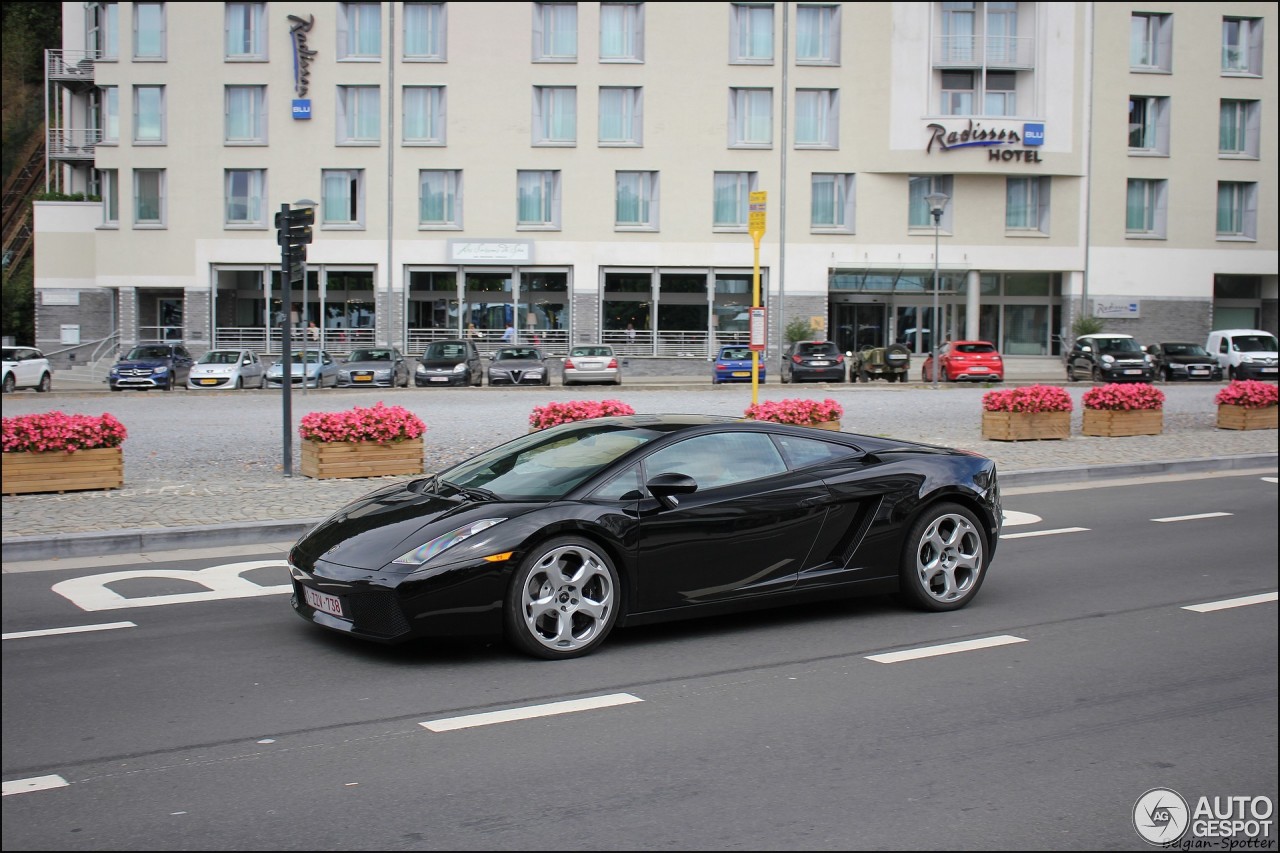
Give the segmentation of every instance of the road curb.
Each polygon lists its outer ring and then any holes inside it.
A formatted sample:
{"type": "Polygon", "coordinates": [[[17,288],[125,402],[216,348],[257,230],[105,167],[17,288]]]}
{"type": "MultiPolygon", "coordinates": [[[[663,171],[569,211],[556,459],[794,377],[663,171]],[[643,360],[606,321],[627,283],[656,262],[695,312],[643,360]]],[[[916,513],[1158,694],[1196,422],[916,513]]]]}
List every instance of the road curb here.
{"type": "MultiPolygon", "coordinates": [[[[322,519],[309,519],[270,521],[184,527],[134,529],[114,532],[89,532],[48,536],[30,536],[6,538],[1,541],[4,561],[25,561],[144,553],[161,551],[258,544],[296,540],[322,519]]],[[[1275,468],[1280,454],[1273,453],[1155,462],[1124,463],[1021,470],[1001,473],[1000,484],[1004,488],[1064,484],[1179,473],[1197,473],[1265,468],[1275,468]]]]}

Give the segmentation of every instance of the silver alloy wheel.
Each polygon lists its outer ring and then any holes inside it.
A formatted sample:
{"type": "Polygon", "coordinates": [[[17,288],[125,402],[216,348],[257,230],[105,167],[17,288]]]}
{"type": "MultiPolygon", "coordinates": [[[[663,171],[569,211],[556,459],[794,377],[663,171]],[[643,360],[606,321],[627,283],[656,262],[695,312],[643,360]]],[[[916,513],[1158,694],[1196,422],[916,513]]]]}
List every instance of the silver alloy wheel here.
{"type": "Polygon", "coordinates": [[[614,575],[605,558],[584,544],[573,543],[554,546],[541,555],[525,573],[520,588],[520,609],[523,626],[534,641],[547,649],[560,654],[579,652],[602,640],[613,620],[616,593],[614,575]]]}
{"type": "Polygon", "coordinates": [[[950,604],[967,598],[980,578],[983,564],[983,537],[968,517],[953,512],[938,515],[926,526],[915,547],[915,574],[921,590],[939,603],[950,604]]]}

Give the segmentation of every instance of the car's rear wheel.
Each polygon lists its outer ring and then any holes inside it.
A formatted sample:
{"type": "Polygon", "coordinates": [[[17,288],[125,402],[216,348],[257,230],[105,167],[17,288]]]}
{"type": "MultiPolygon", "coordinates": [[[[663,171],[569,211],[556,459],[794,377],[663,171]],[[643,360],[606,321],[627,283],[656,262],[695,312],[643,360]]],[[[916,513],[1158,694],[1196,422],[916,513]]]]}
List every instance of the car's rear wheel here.
{"type": "Polygon", "coordinates": [[[1092,380],[1097,383],[1102,383],[1105,381],[1100,367],[1095,366],[1092,370],[1092,380]]]}
{"type": "Polygon", "coordinates": [[[905,542],[900,569],[901,593],[910,603],[922,609],[934,611],[948,611],[962,608],[975,596],[985,576],[986,541],[979,519],[968,509],[955,503],[940,503],[927,508],[912,525],[905,542]]]}
{"type": "Polygon", "coordinates": [[[12,393],[16,390],[16,380],[13,374],[4,375],[3,384],[3,393],[7,394],[12,393]]]}
{"type": "Polygon", "coordinates": [[[556,537],[537,546],[520,565],[513,576],[505,607],[506,636],[518,650],[549,660],[573,658],[593,652],[604,640],[617,620],[620,591],[618,574],[609,557],[594,543],[579,537],[556,537]]]}

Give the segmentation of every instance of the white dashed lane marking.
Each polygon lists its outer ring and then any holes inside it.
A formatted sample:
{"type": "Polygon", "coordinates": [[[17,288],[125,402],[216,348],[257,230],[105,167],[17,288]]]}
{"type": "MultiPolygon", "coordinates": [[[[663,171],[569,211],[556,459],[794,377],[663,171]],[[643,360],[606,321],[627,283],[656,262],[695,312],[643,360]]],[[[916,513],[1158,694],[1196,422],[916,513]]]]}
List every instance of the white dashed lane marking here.
{"type": "Polygon", "coordinates": [[[93,625],[76,626],[6,633],[0,636],[4,640],[50,636],[101,631],[125,628],[138,627],[135,623],[126,621],[93,625]]]}
{"type": "Polygon", "coordinates": [[[54,775],[35,777],[2,782],[2,796],[25,793],[68,786],[68,782],[60,776],[54,775]]]}
{"type": "Polygon", "coordinates": [[[1211,512],[1209,513],[1204,513],[1180,516],[1167,517],[1151,519],[1153,522],[1162,523],[1166,523],[1204,519],[1222,517],[1230,517],[1233,513],[1221,512],[1211,512]]]}
{"type": "Polygon", "coordinates": [[[1266,593],[1193,605],[1185,606],[1181,609],[1203,613],[1246,606],[1261,603],[1277,601],[1278,596],[1277,592],[1266,593]]]}
{"type": "Polygon", "coordinates": [[[867,656],[868,660],[881,663],[894,663],[996,647],[1012,644],[1027,642],[1025,639],[1009,635],[1001,635],[991,637],[917,648],[882,654],[867,656]]]}
{"type": "Polygon", "coordinates": [[[633,695],[625,693],[619,693],[581,699],[564,701],[491,712],[448,718],[418,723],[423,727],[436,732],[442,732],[474,727],[604,708],[644,701],[633,695]]]}

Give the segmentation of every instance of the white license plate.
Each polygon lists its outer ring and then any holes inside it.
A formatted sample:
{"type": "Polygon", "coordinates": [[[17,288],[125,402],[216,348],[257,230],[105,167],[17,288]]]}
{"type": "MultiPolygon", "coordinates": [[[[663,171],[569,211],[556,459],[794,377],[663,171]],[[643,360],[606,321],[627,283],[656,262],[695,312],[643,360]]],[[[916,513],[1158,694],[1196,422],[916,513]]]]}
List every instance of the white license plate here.
{"type": "Polygon", "coordinates": [[[1210,372],[1209,368],[1201,367],[1193,367],[1189,369],[1191,373],[1202,374],[1206,374],[1210,372]]]}
{"type": "Polygon", "coordinates": [[[434,377],[430,377],[430,381],[435,382],[447,382],[449,377],[436,376],[432,376],[434,377]]]}
{"type": "Polygon", "coordinates": [[[309,588],[304,587],[304,593],[307,604],[313,608],[339,617],[343,616],[342,608],[340,599],[334,596],[324,594],[309,588]]]}
{"type": "Polygon", "coordinates": [[[969,370],[976,373],[981,372],[989,372],[989,368],[982,366],[975,366],[970,366],[969,370]]]}
{"type": "Polygon", "coordinates": [[[1141,375],[1143,372],[1139,369],[1130,369],[1122,372],[1126,375],[1141,375]]]}
{"type": "Polygon", "coordinates": [[[1260,372],[1267,373],[1277,373],[1280,368],[1272,367],[1264,367],[1260,372]]]}
{"type": "Polygon", "coordinates": [[[822,367],[829,366],[830,363],[827,361],[813,361],[809,364],[814,367],[822,367]]]}

